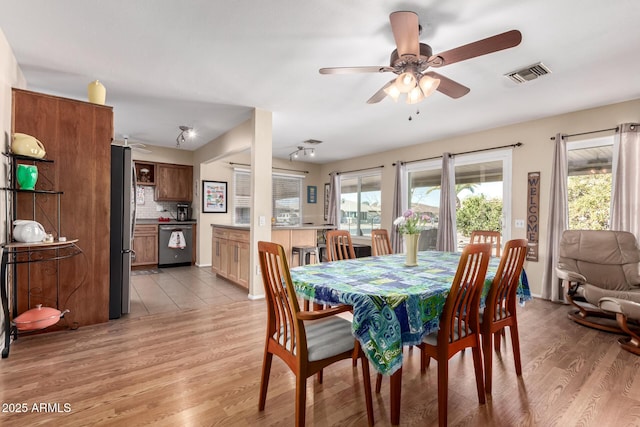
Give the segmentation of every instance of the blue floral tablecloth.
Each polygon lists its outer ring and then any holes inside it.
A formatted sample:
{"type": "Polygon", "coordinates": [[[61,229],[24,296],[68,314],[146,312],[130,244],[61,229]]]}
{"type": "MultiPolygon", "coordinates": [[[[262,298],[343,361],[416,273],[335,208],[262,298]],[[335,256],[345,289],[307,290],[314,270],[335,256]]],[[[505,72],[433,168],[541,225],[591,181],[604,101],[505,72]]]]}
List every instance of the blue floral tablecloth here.
{"type": "MultiPolygon", "coordinates": [[[[418,253],[418,266],[410,267],[404,266],[405,254],[371,257],[302,266],[291,269],[291,276],[298,295],[321,304],[345,304],[353,306],[353,333],[360,343],[367,357],[378,371],[384,374],[391,374],[402,366],[402,346],[419,344],[425,336],[437,330],[441,313],[459,262],[460,253],[426,251],[418,253]]],[[[500,259],[492,258],[488,268],[483,295],[484,300],[497,269],[500,259]]],[[[518,291],[521,301],[531,300],[531,295],[524,271],[518,291]]]]}

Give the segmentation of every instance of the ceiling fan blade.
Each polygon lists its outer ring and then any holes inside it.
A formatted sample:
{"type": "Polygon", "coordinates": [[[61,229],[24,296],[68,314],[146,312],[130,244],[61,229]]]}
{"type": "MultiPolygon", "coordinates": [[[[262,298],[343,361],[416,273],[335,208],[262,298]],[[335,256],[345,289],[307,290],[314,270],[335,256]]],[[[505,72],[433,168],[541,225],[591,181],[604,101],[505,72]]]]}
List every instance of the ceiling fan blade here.
{"type": "Polygon", "coordinates": [[[145,148],[143,148],[135,146],[130,146],[133,151],[135,151],[143,153],[148,154],[152,153],[152,151],[145,148]]]}
{"type": "Polygon", "coordinates": [[[433,72],[428,72],[424,74],[436,79],[440,79],[440,84],[436,90],[452,98],[456,99],[461,97],[467,94],[470,90],[469,88],[446,77],[440,74],[433,72]]]}
{"type": "Polygon", "coordinates": [[[385,91],[384,90],[396,81],[393,79],[388,82],[380,89],[368,100],[367,101],[368,104],[372,104],[377,103],[384,99],[387,95],[385,91]]]}
{"type": "Polygon", "coordinates": [[[390,13],[390,22],[397,48],[398,55],[401,57],[404,55],[412,55],[419,58],[420,49],[419,46],[419,21],[418,16],[415,12],[403,11],[390,13]]]}
{"type": "Polygon", "coordinates": [[[335,67],[323,68],[319,69],[319,74],[343,74],[364,73],[387,72],[393,71],[393,68],[386,66],[358,66],[356,67],[335,67]]]}
{"type": "Polygon", "coordinates": [[[438,54],[433,56],[429,59],[432,67],[440,67],[487,54],[517,46],[521,42],[522,38],[520,31],[516,30],[506,32],[458,47],[438,54]]]}

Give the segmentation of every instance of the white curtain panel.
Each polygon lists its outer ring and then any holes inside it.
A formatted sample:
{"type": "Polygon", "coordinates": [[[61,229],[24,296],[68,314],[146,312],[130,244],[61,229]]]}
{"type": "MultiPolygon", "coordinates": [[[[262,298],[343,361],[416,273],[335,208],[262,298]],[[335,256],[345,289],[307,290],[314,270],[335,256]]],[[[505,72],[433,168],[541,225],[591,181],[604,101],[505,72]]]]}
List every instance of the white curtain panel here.
{"type": "Polygon", "coordinates": [[[339,219],[340,205],[341,193],[340,176],[338,172],[331,172],[330,175],[330,187],[328,209],[328,222],[336,226],[339,226],[340,217],[339,219]]]}
{"type": "Polygon", "coordinates": [[[564,298],[562,286],[556,274],[556,268],[558,261],[559,243],[563,233],[568,227],[567,183],[568,171],[566,137],[558,133],[555,138],[555,149],[551,179],[550,200],[547,230],[547,250],[544,259],[545,264],[543,272],[542,293],[542,298],[557,302],[564,302],[564,298]]]}
{"type": "Polygon", "coordinates": [[[616,146],[614,152],[614,162],[611,207],[611,229],[632,232],[638,240],[640,236],[640,125],[627,123],[620,125],[620,131],[616,138],[616,146]]]}
{"type": "Polygon", "coordinates": [[[443,156],[441,186],[439,215],[439,222],[437,235],[436,250],[441,251],[456,252],[456,203],[454,158],[450,153],[444,152],[443,156]]]}
{"type": "MultiPolygon", "coordinates": [[[[392,216],[393,220],[394,221],[403,214],[403,210],[408,206],[407,197],[406,166],[400,161],[396,161],[395,172],[395,179],[394,196],[392,216]]],[[[394,253],[402,253],[403,249],[403,244],[402,237],[399,232],[397,227],[392,222],[391,229],[391,234],[390,232],[392,249],[394,253]]]]}

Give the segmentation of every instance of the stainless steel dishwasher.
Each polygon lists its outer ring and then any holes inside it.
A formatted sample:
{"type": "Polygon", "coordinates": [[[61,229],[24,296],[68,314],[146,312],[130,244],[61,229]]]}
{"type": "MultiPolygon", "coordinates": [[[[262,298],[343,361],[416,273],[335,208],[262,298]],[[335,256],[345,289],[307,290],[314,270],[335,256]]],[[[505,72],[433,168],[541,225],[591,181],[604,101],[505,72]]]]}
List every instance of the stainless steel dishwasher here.
{"type": "Polygon", "coordinates": [[[191,265],[192,258],[193,238],[193,229],[192,225],[160,225],[158,237],[158,267],[170,267],[191,265]]]}

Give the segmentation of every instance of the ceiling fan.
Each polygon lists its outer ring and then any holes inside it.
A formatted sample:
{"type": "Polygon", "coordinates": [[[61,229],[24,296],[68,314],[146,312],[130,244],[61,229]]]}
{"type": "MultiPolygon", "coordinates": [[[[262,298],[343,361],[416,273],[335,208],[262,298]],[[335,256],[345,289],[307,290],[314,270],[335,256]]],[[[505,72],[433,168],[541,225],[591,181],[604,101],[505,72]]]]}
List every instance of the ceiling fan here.
{"type": "MultiPolygon", "coordinates": [[[[130,147],[133,151],[137,151],[143,153],[148,154],[152,153],[152,151],[147,149],[145,144],[137,142],[129,142],[129,136],[127,135],[122,135],[123,139],[123,144],[122,142],[121,146],[126,147],[130,147]]],[[[121,144],[116,144],[119,145],[121,144]]]]}
{"type": "Polygon", "coordinates": [[[366,102],[370,104],[377,103],[388,96],[397,101],[401,94],[406,93],[407,103],[412,104],[419,102],[436,90],[452,98],[459,98],[470,92],[469,88],[429,69],[436,68],[517,46],[521,42],[522,36],[518,30],[513,30],[480,40],[434,55],[430,46],[419,41],[420,26],[417,13],[408,11],[398,11],[390,14],[390,23],[397,48],[391,54],[389,66],[368,66],[323,68],[319,70],[320,74],[335,74],[387,72],[392,72],[398,76],[388,82],[366,102]]]}

